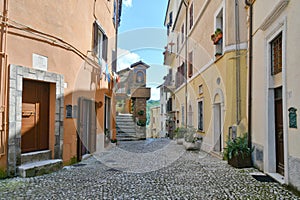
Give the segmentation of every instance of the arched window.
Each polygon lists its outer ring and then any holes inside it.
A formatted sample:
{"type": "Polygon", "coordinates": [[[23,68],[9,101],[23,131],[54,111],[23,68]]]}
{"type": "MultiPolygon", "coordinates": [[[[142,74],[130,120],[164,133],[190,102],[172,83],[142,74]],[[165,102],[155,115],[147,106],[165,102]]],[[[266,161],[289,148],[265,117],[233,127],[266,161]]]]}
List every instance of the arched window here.
{"type": "Polygon", "coordinates": [[[136,75],[136,83],[144,83],[144,73],[142,71],[138,71],[136,75]]]}

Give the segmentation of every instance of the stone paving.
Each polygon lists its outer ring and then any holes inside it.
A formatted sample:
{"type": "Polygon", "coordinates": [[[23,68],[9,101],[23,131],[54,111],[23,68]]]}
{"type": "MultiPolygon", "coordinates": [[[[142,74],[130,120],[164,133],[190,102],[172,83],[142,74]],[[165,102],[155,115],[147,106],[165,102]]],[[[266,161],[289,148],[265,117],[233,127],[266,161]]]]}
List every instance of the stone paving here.
{"type": "Polygon", "coordinates": [[[0,182],[0,199],[206,199],[300,199],[284,187],[277,183],[273,182],[260,182],[254,179],[249,173],[258,171],[252,168],[246,169],[234,169],[225,162],[203,152],[188,152],[174,142],[166,139],[151,140],[119,143],[118,147],[113,148],[70,167],[66,167],[58,172],[37,177],[29,178],[17,178],[2,180],[0,182]]]}

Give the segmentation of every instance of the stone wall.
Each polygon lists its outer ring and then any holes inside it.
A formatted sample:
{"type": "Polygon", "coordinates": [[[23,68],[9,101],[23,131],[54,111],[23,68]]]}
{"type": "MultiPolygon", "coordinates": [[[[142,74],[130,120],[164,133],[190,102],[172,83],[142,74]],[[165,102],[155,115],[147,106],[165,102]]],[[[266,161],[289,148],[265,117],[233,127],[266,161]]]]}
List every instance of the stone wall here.
{"type": "Polygon", "coordinates": [[[21,67],[23,66],[10,65],[9,90],[9,128],[8,151],[8,175],[11,176],[16,175],[17,170],[17,166],[21,164],[21,139],[22,117],[22,103],[23,83],[23,79],[28,79],[47,82],[55,84],[56,88],[55,118],[55,131],[54,154],[54,158],[62,158],[63,142],[63,131],[64,109],[64,76],[59,74],[38,70],[31,68],[21,67]]]}

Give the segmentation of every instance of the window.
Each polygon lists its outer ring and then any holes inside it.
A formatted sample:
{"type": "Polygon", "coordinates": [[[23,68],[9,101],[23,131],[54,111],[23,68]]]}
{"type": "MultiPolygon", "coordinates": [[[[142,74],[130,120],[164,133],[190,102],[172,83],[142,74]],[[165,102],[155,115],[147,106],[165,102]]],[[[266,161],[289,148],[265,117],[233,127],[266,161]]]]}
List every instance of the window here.
{"type": "Polygon", "coordinates": [[[203,94],[203,86],[201,85],[200,84],[198,90],[199,94],[203,94]]]}
{"type": "Polygon", "coordinates": [[[184,125],[184,112],[185,110],[183,105],[181,106],[181,110],[182,114],[181,112],[182,118],[181,124],[184,125]]]}
{"type": "Polygon", "coordinates": [[[138,71],[136,77],[136,83],[144,83],[144,73],[140,71],[138,71]]]}
{"type": "Polygon", "coordinates": [[[181,43],[185,42],[184,41],[184,23],[181,28],[181,43]]]}
{"type": "Polygon", "coordinates": [[[169,15],[169,25],[171,28],[173,21],[173,12],[170,12],[169,15]]]}
{"type": "Polygon", "coordinates": [[[204,131],[204,127],[203,112],[203,100],[202,100],[198,102],[198,130],[200,131],[204,131]]]}
{"type": "MultiPolygon", "coordinates": [[[[216,21],[216,25],[215,30],[220,29],[222,31],[222,35],[224,35],[223,26],[223,9],[221,9],[221,10],[217,15],[215,21],[216,21]]],[[[220,55],[224,54],[223,53],[223,39],[225,37],[222,37],[222,39],[218,40],[220,41],[214,45],[216,45],[215,52],[215,56],[220,55]]]]}
{"type": "Polygon", "coordinates": [[[193,16],[193,11],[194,13],[193,8],[193,2],[190,7],[189,13],[190,15],[190,30],[193,26],[193,19],[194,21],[193,16]]]}
{"type": "Polygon", "coordinates": [[[189,52],[188,59],[189,59],[188,66],[188,75],[190,79],[193,75],[193,52],[191,52],[193,51],[189,52]]]}
{"type": "Polygon", "coordinates": [[[188,124],[191,128],[193,125],[193,110],[192,105],[189,105],[188,118],[188,124]]]}
{"type": "Polygon", "coordinates": [[[177,53],[179,53],[179,33],[177,36],[177,53]]]}
{"type": "Polygon", "coordinates": [[[282,33],[280,33],[276,38],[272,40],[270,44],[271,46],[271,59],[272,75],[274,75],[280,73],[282,70],[282,33]]]}
{"type": "Polygon", "coordinates": [[[99,26],[97,22],[94,22],[93,26],[94,32],[93,50],[95,56],[99,59],[99,64],[102,64],[102,59],[106,61],[107,61],[107,41],[108,43],[107,37],[104,32],[102,28],[99,26]]]}

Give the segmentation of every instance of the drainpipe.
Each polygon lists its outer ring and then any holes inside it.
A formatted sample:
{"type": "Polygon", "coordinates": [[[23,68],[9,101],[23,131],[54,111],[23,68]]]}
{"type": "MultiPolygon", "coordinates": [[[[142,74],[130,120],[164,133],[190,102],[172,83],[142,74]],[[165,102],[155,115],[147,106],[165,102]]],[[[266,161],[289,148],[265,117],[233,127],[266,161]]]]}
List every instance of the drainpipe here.
{"type": "Polygon", "coordinates": [[[236,124],[239,125],[241,118],[241,97],[240,78],[240,36],[239,17],[239,5],[238,0],[235,0],[235,34],[236,50],[235,48],[236,56],[236,96],[236,124]]]}
{"type": "Polygon", "coordinates": [[[2,24],[1,37],[1,41],[0,52],[1,56],[0,63],[1,70],[0,71],[0,78],[1,82],[0,95],[1,96],[0,101],[0,109],[1,119],[0,130],[4,135],[5,136],[1,135],[4,140],[4,152],[0,153],[0,157],[6,153],[8,148],[6,144],[6,141],[8,141],[8,99],[7,101],[8,93],[8,79],[7,58],[7,41],[8,27],[7,23],[8,19],[8,0],[4,0],[3,9],[3,15],[1,23],[2,24]]]}
{"type": "Polygon", "coordinates": [[[249,5],[249,56],[248,60],[249,64],[249,71],[248,78],[249,82],[248,89],[248,147],[251,148],[252,146],[252,76],[253,58],[253,40],[252,36],[253,28],[253,0],[245,0],[245,3],[248,7],[249,5]]]}
{"type": "Polygon", "coordinates": [[[187,128],[187,117],[188,119],[187,112],[187,100],[188,96],[187,89],[187,79],[188,75],[187,77],[188,72],[187,67],[188,57],[187,59],[188,55],[188,49],[187,47],[188,43],[187,39],[188,41],[188,32],[187,34],[188,28],[187,30],[188,24],[187,25],[188,21],[188,8],[189,4],[184,0],[183,1],[183,2],[186,8],[185,25],[185,63],[184,67],[185,75],[185,128],[187,128]]]}

